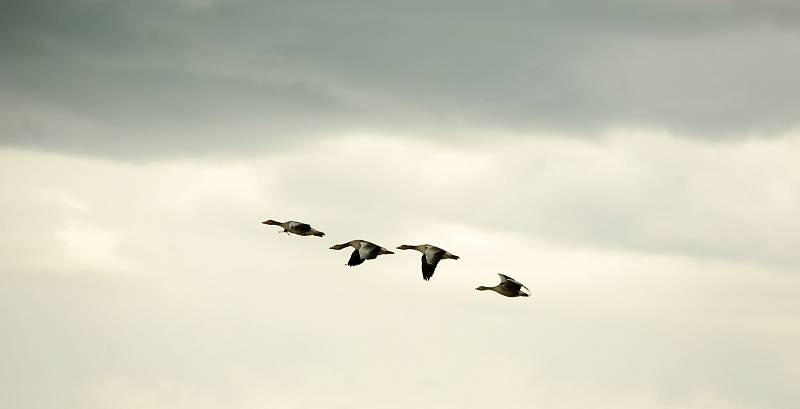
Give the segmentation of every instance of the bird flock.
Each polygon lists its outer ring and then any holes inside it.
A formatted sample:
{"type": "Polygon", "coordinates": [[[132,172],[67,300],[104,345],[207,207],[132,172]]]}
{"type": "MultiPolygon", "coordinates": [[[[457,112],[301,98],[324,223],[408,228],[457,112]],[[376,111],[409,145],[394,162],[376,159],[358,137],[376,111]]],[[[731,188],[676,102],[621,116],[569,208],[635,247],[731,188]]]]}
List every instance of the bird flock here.
{"type": "MultiPolygon", "coordinates": [[[[426,282],[431,279],[438,264],[441,260],[448,259],[457,260],[461,258],[439,247],[427,244],[420,245],[401,245],[396,249],[403,250],[415,250],[422,253],[421,262],[421,269],[423,278],[426,282]]],[[[341,250],[352,246],[353,250],[347,264],[349,266],[358,266],[366,261],[375,259],[380,255],[394,254],[394,252],[369,241],[357,239],[340,244],[336,244],[330,247],[331,250],[341,250]]],[[[475,289],[481,291],[490,290],[507,297],[530,297],[530,290],[521,283],[504,274],[498,274],[501,280],[499,284],[490,287],[480,286],[475,289]]],[[[262,222],[262,224],[279,226],[284,229],[278,233],[294,234],[301,236],[312,236],[323,237],[325,233],[315,229],[306,223],[294,221],[280,222],[271,219],[262,222]]]]}

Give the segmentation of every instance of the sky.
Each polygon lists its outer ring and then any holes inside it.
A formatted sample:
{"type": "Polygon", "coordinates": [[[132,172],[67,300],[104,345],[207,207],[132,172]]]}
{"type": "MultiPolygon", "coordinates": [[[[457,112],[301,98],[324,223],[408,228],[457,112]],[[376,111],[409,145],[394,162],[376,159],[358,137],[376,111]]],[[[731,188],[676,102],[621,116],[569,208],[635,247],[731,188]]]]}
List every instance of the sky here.
{"type": "Polygon", "coordinates": [[[4,0],[0,10],[0,407],[27,409],[287,409],[314,408],[791,409],[800,401],[800,161],[800,5],[794,1],[693,0],[657,1],[433,1],[65,0],[60,2],[4,0]],[[402,244],[435,244],[462,258],[441,261],[431,282],[422,281],[418,253],[401,251],[349,268],[349,251],[329,251],[328,246],[362,238],[392,249],[402,244]],[[508,274],[532,289],[530,298],[506,298],[474,287],[499,283],[498,273],[508,274]],[[305,221],[327,234],[324,238],[281,235],[266,219],[305,221]]]}

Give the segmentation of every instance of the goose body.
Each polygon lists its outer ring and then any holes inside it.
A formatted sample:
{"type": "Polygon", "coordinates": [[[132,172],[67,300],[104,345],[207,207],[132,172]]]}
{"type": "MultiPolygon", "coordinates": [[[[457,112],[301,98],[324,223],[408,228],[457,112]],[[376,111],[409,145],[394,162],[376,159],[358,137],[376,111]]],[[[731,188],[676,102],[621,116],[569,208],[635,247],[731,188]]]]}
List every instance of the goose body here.
{"type": "Polygon", "coordinates": [[[529,291],[529,289],[519,282],[508,276],[503,274],[498,274],[502,281],[497,285],[493,287],[478,286],[476,290],[484,291],[487,290],[491,290],[507,297],[527,297],[531,294],[522,291],[522,287],[529,291]]]}
{"type": "Polygon", "coordinates": [[[281,231],[288,234],[290,233],[302,236],[308,236],[312,235],[315,236],[322,237],[326,234],[313,228],[308,224],[296,221],[278,222],[270,219],[270,220],[265,221],[261,224],[272,225],[276,225],[280,226],[285,230],[281,231]]]}
{"type": "Polygon", "coordinates": [[[361,264],[366,260],[369,260],[377,258],[377,256],[385,254],[395,254],[385,248],[364,240],[353,240],[345,243],[334,245],[329,249],[340,250],[349,247],[355,248],[347,264],[349,266],[355,266],[361,264]]]}
{"type": "Polygon", "coordinates": [[[448,252],[441,248],[427,244],[423,244],[421,245],[402,245],[396,248],[403,250],[416,250],[422,253],[421,264],[423,279],[427,281],[430,280],[439,261],[443,259],[451,259],[458,260],[460,257],[448,252]]]}

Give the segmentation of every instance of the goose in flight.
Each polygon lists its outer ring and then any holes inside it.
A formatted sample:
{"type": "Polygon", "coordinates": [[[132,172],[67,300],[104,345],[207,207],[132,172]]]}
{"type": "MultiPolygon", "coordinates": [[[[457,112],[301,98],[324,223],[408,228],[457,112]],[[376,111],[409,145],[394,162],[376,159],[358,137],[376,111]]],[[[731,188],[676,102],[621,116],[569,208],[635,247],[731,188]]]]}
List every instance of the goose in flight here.
{"type": "Polygon", "coordinates": [[[502,295],[509,297],[519,297],[517,296],[527,297],[531,294],[522,291],[521,288],[524,288],[530,292],[529,289],[519,282],[510,277],[503,274],[498,274],[502,281],[497,285],[493,287],[478,286],[476,290],[484,291],[485,290],[492,290],[502,295]]]}
{"type": "Polygon", "coordinates": [[[295,221],[279,222],[270,219],[262,222],[262,224],[271,225],[276,225],[280,226],[284,229],[281,233],[285,232],[287,235],[290,233],[302,236],[307,236],[311,235],[321,237],[322,237],[326,234],[313,228],[308,224],[295,221]]]}
{"type": "Polygon", "coordinates": [[[349,266],[355,266],[361,264],[366,260],[376,259],[378,255],[387,254],[394,254],[393,252],[388,250],[385,248],[364,240],[353,240],[345,243],[335,245],[329,248],[335,250],[340,250],[349,247],[353,247],[354,250],[347,264],[349,266]]]}
{"type": "Polygon", "coordinates": [[[438,247],[427,244],[420,245],[402,245],[396,248],[403,250],[416,250],[422,252],[421,265],[423,279],[427,281],[430,280],[439,261],[443,259],[451,259],[458,260],[459,256],[454,255],[438,247]]]}

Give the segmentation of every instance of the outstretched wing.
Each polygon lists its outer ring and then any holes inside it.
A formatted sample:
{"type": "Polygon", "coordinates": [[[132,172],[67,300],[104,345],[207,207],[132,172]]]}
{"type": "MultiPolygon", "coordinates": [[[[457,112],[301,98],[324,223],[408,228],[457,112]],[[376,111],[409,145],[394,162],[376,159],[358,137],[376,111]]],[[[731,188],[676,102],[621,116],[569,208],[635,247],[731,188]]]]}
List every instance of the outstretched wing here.
{"type": "Polygon", "coordinates": [[[363,263],[365,259],[361,258],[361,257],[358,249],[355,249],[351,255],[351,256],[347,264],[349,266],[355,266],[363,263]]]}
{"type": "Polygon", "coordinates": [[[444,254],[444,251],[437,251],[429,253],[427,252],[423,253],[421,260],[421,264],[423,277],[424,280],[428,281],[432,276],[438,263],[441,259],[444,254]]]}
{"type": "Polygon", "coordinates": [[[360,254],[363,259],[367,260],[371,260],[376,258],[380,253],[381,248],[373,243],[366,242],[362,242],[360,249],[360,254]]]}
{"type": "Polygon", "coordinates": [[[518,291],[522,288],[524,288],[530,292],[530,290],[521,283],[510,277],[504,274],[498,273],[501,279],[501,284],[505,285],[508,288],[514,291],[518,291]]]}
{"type": "Polygon", "coordinates": [[[290,227],[290,229],[301,233],[306,233],[311,231],[311,227],[309,224],[297,222],[291,222],[290,227]]]}
{"type": "Polygon", "coordinates": [[[501,279],[501,283],[505,282],[509,280],[514,281],[514,279],[508,276],[501,273],[498,273],[501,279]]]}

